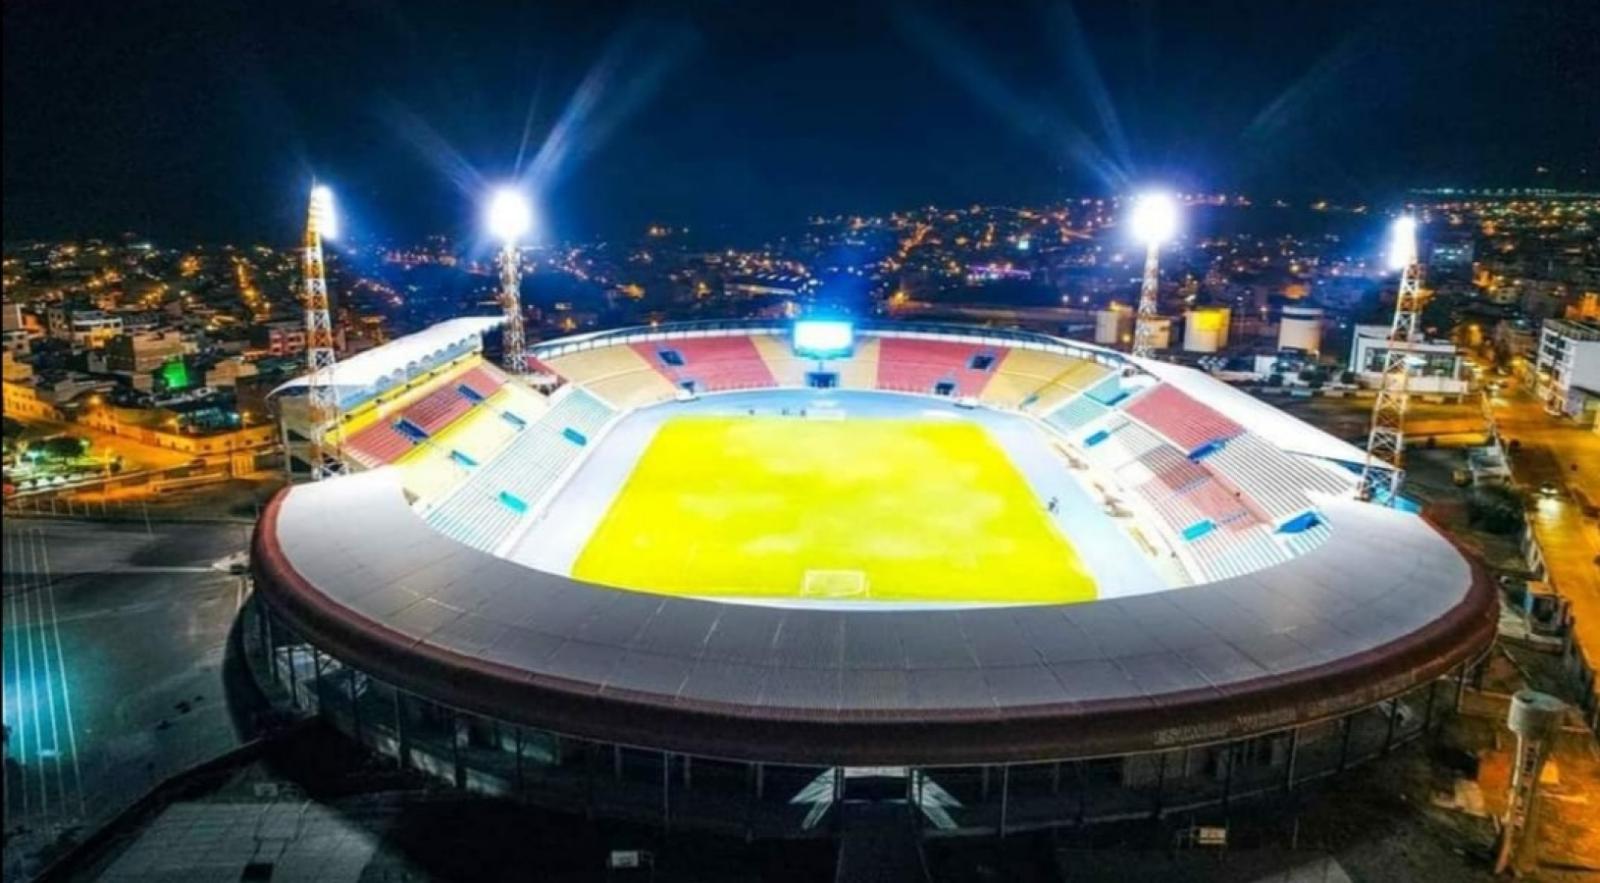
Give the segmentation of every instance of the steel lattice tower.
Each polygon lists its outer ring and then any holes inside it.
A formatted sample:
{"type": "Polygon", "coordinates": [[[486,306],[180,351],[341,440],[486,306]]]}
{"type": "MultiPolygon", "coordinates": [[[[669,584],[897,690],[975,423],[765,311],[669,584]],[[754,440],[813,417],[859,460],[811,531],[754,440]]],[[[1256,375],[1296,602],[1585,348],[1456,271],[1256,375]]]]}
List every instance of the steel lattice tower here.
{"type": "Polygon", "coordinates": [[[1373,409],[1365,463],[1361,476],[1360,497],[1364,500],[1378,500],[1390,504],[1397,499],[1403,479],[1404,421],[1408,400],[1409,359],[1415,343],[1419,343],[1418,324],[1423,298],[1421,289],[1422,269],[1415,256],[1415,248],[1401,271],[1395,310],[1385,352],[1382,377],[1373,409]]]}
{"type": "Polygon", "coordinates": [[[342,423],[338,398],[334,384],[334,371],[337,361],[323,258],[323,235],[333,218],[331,194],[324,187],[314,187],[311,196],[303,247],[303,273],[305,308],[306,350],[308,363],[307,402],[310,443],[310,463],[312,480],[319,480],[344,470],[338,451],[342,446],[342,423]]]}
{"type": "Polygon", "coordinates": [[[1158,264],[1159,244],[1153,241],[1148,244],[1140,297],[1137,312],[1132,355],[1138,358],[1153,358],[1158,306],[1159,271],[1158,264]]]}
{"type": "Polygon", "coordinates": [[[500,294],[506,322],[503,331],[503,358],[506,369],[516,377],[526,373],[525,348],[523,321],[520,305],[520,253],[514,241],[506,241],[500,255],[500,294]]]}

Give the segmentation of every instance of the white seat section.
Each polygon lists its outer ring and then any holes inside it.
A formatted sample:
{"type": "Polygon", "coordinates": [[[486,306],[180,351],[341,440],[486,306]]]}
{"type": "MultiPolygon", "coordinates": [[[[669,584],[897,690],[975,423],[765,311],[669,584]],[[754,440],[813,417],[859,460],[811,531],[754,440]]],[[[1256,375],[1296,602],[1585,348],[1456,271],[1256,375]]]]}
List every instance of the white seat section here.
{"type": "Polygon", "coordinates": [[[1153,450],[1164,446],[1164,442],[1155,434],[1137,423],[1118,417],[1121,422],[1108,425],[1102,430],[1108,434],[1091,445],[1088,440],[1097,438],[1100,432],[1092,433],[1081,442],[1090,460],[1109,471],[1113,471],[1153,450]]]}
{"type": "Polygon", "coordinates": [[[482,550],[490,550],[512,530],[521,518],[533,514],[564,472],[582,453],[587,445],[569,436],[568,431],[576,432],[590,443],[616,412],[581,389],[574,387],[544,415],[521,429],[511,443],[490,461],[481,465],[457,489],[427,512],[426,521],[449,537],[482,550]]]}
{"type": "Polygon", "coordinates": [[[1347,480],[1339,474],[1276,448],[1250,433],[1229,440],[1218,450],[1205,457],[1201,462],[1228,483],[1240,490],[1277,524],[1314,508],[1314,503],[1307,491],[1317,491],[1337,496],[1348,496],[1353,492],[1356,480],[1352,474],[1347,480]]]}
{"type": "Polygon", "coordinates": [[[1209,580],[1219,580],[1252,572],[1289,560],[1291,554],[1285,546],[1276,540],[1270,526],[1258,524],[1241,530],[1216,529],[1190,543],[1209,580]]]}
{"type": "Polygon", "coordinates": [[[1053,411],[1045,418],[1047,422],[1064,432],[1071,433],[1085,426],[1095,419],[1107,413],[1110,409],[1105,405],[1090,397],[1087,393],[1083,393],[1053,411]]]}

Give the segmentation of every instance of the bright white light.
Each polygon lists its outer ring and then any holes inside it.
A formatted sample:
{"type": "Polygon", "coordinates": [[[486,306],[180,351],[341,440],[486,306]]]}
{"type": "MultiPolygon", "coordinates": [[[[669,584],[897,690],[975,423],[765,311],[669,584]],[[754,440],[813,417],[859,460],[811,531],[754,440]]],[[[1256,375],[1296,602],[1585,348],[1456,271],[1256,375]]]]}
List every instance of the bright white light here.
{"type": "Polygon", "coordinates": [[[324,185],[315,185],[311,192],[311,213],[314,219],[320,236],[329,239],[337,238],[339,232],[333,197],[331,189],[324,185]]]}
{"type": "Polygon", "coordinates": [[[1135,201],[1129,219],[1130,229],[1137,240],[1147,245],[1159,245],[1171,239],[1176,232],[1178,224],[1178,208],[1176,203],[1169,195],[1162,193],[1150,193],[1139,196],[1135,201]]]}
{"type": "Polygon", "coordinates": [[[532,221],[532,213],[528,202],[522,194],[514,189],[507,187],[496,191],[491,198],[487,212],[487,224],[490,231],[494,236],[508,243],[514,242],[531,229],[532,221]]]}
{"type": "Polygon", "coordinates": [[[1417,261],[1416,232],[1416,219],[1409,215],[1403,215],[1396,219],[1392,226],[1387,260],[1390,269],[1401,270],[1417,261]]]}
{"type": "Polygon", "coordinates": [[[853,345],[853,327],[850,322],[833,320],[802,320],[794,323],[794,348],[799,354],[824,357],[834,354],[848,353],[853,345]]]}

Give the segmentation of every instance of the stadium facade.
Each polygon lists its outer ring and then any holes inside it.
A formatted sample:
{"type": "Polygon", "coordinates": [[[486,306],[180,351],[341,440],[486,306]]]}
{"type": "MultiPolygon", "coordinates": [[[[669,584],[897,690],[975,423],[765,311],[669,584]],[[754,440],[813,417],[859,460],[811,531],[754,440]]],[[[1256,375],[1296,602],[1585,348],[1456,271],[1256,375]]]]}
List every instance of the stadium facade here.
{"type": "MultiPolygon", "coordinates": [[[[1386,751],[1439,725],[1494,635],[1495,591],[1475,564],[1418,515],[1354,500],[1361,451],[1198,372],[1043,335],[959,326],[863,323],[844,330],[765,322],[691,323],[590,334],[532,346],[531,385],[484,362],[479,337],[493,320],[457,320],[344,362],[334,380],[346,413],[342,447],[353,474],[285,490],[265,510],[254,540],[255,596],[244,640],[260,675],[373,750],[467,788],[610,817],[763,837],[828,835],[852,802],[895,802],[931,833],[1001,832],[1175,812],[1295,788],[1386,751]],[[946,420],[981,413],[1029,427],[1066,484],[1063,530],[1078,541],[1098,584],[1098,599],[1078,604],[880,604],[858,598],[757,602],[598,587],[542,562],[538,549],[570,542],[583,480],[632,427],[678,410],[716,408],[734,414],[853,396],[908,403],[946,420]]],[[[303,438],[293,382],[279,391],[287,439],[303,438]]]]}

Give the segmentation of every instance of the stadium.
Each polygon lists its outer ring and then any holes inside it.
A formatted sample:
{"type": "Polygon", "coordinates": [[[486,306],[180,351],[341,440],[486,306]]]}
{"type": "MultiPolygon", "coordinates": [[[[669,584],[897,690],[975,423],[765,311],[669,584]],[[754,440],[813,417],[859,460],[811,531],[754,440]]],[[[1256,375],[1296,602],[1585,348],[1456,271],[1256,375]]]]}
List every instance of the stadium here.
{"type": "MultiPolygon", "coordinates": [[[[678,323],[589,334],[529,345],[528,373],[514,378],[484,359],[482,337],[499,319],[455,319],[340,362],[332,378],[344,421],[324,441],[340,451],[346,474],[281,491],[259,519],[251,564],[256,589],[245,645],[263,679],[374,751],[465,788],[596,815],[760,837],[829,836],[855,806],[896,805],[932,834],[1012,831],[1170,813],[1298,789],[1437,727],[1495,632],[1495,592],[1474,563],[1418,514],[1355,499],[1364,452],[1197,371],[1040,334],[953,325],[816,320],[678,323]]],[[[303,378],[276,391],[288,449],[307,443],[303,378]]]]}

